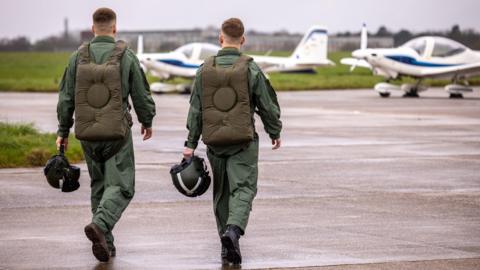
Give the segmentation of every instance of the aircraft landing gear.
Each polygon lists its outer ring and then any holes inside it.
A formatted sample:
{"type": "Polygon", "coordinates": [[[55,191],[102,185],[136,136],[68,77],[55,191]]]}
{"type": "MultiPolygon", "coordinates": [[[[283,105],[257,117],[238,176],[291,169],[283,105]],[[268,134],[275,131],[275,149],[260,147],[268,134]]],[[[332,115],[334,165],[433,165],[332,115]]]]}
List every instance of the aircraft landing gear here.
{"type": "Polygon", "coordinates": [[[392,85],[388,79],[386,82],[382,82],[378,83],[374,86],[374,89],[382,98],[386,98],[390,97],[391,91],[396,91],[400,90],[399,86],[393,84],[392,85]]]}
{"type": "Polygon", "coordinates": [[[449,98],[454,99],[461,99],[463,98],[463,94],[461,93],[450,93],[449,98]]]}
{"type": "Polygon", "coordinates": [[[379,94],[382,98],[386,98],[390,97],[390,92],[379,92],[379,94]]]}
{"type": "Polygon", "coordinates": [[[419,97],[418,93],[416,89],[412,89],[409,91],[405,92],[403,96],[401,97],[408,98],[417,98],[419,97]]]}
{"type": "Polygon", "coordinates": [[[473,88],[470,87],[468,82],[465,78],[463,84],[461,84],[457,83],[459,79],[456,74],[455,76],[452,80],[452,84],[446,85],[445,87],[445,91],[449,92],[449,97],[452,99],[459,99],[463,98],[463,93],[468,92],[473,92],[473,88]]]}
{"type": "Polygon", "coordinates": [[[426,87],[421,85],[422,80],[420,78],[414,85],[408,84],[404,84],[401,86],[401,90],[405,91],[403,97],[412,98],[418,98],[419,96],[418,92],[426,90],[426,87]]]}

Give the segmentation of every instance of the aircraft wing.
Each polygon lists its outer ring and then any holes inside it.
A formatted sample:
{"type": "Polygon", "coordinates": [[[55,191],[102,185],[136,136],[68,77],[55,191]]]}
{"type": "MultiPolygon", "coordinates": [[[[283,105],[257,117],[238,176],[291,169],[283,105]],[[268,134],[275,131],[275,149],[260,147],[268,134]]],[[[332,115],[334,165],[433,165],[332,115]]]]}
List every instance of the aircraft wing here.
{"type": "Polygon", "coordinates": [[[299,66],[309,66],[313,67],[320,66],[335,66],[336,64],[332,61],[328,59],[325,59],[321,61],[309,61],[311,62],[305,61],[299,61],[295,63],[299,66]]]}
{"type": "Polygon", "coordinates": [[[429,69],[421,72],[424,77],[440,78],[438,77],[448,77],[456,75],[468,75],[472,76],[480,74],[480,62],[477,62],[477,63],[447,67],[435,70],[429,69]]]}
{"type": "Polygon", "coordinates": [[[366,61],[362,59],[348,58],[342,58],[340,61],[341,64],[352,66],[357,66],[365,68],[372,69],[372,66],[366,61]]]}

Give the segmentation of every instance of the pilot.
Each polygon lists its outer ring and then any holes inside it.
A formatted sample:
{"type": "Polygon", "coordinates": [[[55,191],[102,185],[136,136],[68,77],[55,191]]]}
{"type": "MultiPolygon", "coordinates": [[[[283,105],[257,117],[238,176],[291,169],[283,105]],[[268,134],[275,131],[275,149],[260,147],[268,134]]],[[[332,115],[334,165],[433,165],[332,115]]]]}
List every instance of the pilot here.
{"type": "Polygon", "coordinates": [[[241,264],[242,259],[239,244],[239,238],[245,233],[253,200],[257,191],[258,161],[259,142],[258,135],[255,130],[254,117],[255,112],[259,115],[270,138],[274,150],[279,148],[281,144],[280,135],[282,124],[280,120],[280,109],[275,92],[268,80],[254,61],[239,51],[245,40],[243,22],[237,18],[231,18],[223,22],[219,38],[222,49],[216,55],[206,59],[204,63],[197,71],[191,96],[187,124],[189,132],[183,153],[185,159],[191,158],[198,144],[200,136],[207,147],[207,155],[213,171],[213,196],[214,212],[221,243],[221,255],[222,263],[241,264]]]}
{"type": "Polygon", "coordinates": [[[75,135],[81,142],[91,180],[91,208],[93,216],[91,223],[85,227],[85,234],[92,243],[93,255],[100,261],[105,262],[116,255],[112,231],[134,195],[135,174],[134,153],[132,141],[130,107],[128,100],[129,95],[141,126],[143,141],[152,137],[152,121],[155,114],[155,104],[151,96],[150,90],[136,55],[127,46],[124,41],[115,41],[116,27],[116,13],[108,8],[99,8],[94,12],[92,29],[94,37],[90,42],[82,45],[70,58],[60,85],[57,115],[59,123],[56,143],[58,148],[62,143],[67,149],[69,132],[73,124],[73,116],[75,112],[75,135]]]}

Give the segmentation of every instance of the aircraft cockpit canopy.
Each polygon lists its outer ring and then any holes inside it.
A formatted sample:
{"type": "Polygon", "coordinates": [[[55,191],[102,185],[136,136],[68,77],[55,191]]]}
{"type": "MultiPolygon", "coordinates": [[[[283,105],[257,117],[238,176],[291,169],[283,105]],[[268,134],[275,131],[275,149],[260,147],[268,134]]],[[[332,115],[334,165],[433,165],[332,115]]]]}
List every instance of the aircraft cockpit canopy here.
{"type": "Polygon", "coordinates": [[[466,47],[463,45],[453,40],[441,37],[433,37],[434,42],[434,46],[432,54],[433,57],[446,57],[455,55],[465,51],[466,47]]]}
{"type": "Polygon", "coordinates": [[[184,45],[176,49],[177,52],[184,54],[186,58],[190,59],[193,53],[194,45],[195,44],[186,44],[188,45],[184,45]]]}
{"type": "Polygon", "coordinates": [[[422,38],[416,38],[409,41],[402,46],[403,47],[408,47],[412,49],[418,53],[418,55],[423,55],[425,51],[426,47],[427,40],[425,38],[421,37],[422,38]]]}
{"type": "Polygon", "coordinates": [[[175,51],[181,53],[188,59],[197,60],[202,60],[202,61],[209,57],[217,54],[217,53],[220,49],[221,48],[217,46],[212,44],[204,43],[192,43],[180,47],[175,51]]]}
{"type": "Polygon", "coordinates": [[[463,52],[467,49],[465,46],[453,40],[442,37],[421,37],[410,40],[401,47],[408,47],[416,51],[419,56],[444,57],[454,56],[455,55],[463,52]]]}
{"type": "Polygon", "coordinates": [[[209,57],[217,54],[220,48],[214,45],[208,44],[202,44],[199,55],[199,60],[204,60],[209,57]]]}

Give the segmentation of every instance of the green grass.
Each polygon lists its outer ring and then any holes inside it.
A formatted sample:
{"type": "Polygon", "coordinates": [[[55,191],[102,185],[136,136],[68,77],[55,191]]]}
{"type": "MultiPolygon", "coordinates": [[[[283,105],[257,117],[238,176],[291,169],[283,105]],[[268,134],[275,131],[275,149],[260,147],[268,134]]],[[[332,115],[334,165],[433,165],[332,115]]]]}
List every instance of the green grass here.
{"type": "Polygon", "coordinates": [[[372,75],[370,70],[367,69],[357,68],[352,72],[349,71],[350,67],[339,63],[340,59],[344,57],[349,57],[351,53],[345,52],[329,53],[329,59],[337,64],[334,66],[316,68],[317,74],[299,74],[277,73],[270,74],[270,79],[273,87],[278,90],[300,90],[323,89],[334,89],[357,88],[370,88],[378,82],[382,81],[381,77],[372,75]]]}
{"type": "MultiPolygon", "coordinates": [[[[54,133],[41,133],[30,124],[13,124],[0,122],[0,168],[29,167],[40,166],[44,166],[47,160],[52,156],[57,153],[56,148],[55,141],[57,137],[54,133]]],[[[84,159],[79,141],[70,136],[68,150],[65,154],[71,163],[76,163],[84,159]]]]}
{"type": "Polygon", "coordinates": [[[59,83],[63,74],[64,69],[67,64],[70,53],[35,52],[0,52],[0,90],[5,91],[57,91],[59,83]]]}
{"type": "MultiPolygon", "coordinates": [[[[68,61],[69,53],[35,52],[28,52],[24,53],[16,52],[0,52],[0,91],[40,91],[53,92],[58,90],[58,85],[66,65],[68,61]]],[[[338,63],[341,58],[350,56],[350,52],[335,52],[329,54],[329,58],[336,63],[336,66],[317,68],[317,74],[294,74],[278,73],[270,74],[270,79],[273,85],[276,90],[299,90],[322,89],[372,88],[377,83],[383,81],[382,77],[372,75],[370,70],[362,68],[357,68],[352,72],[349,71],[349,67],[338,63]]],[[[446,80],[427,80],[423,83],[433,86],[443,86],[449,82],[446,80]]],[[[175,78],[165,82],[170,83],[188,83],[189,79],[175,78]]],[[[290,52],[280,51],[271,53],[272,56],[289,56],[290,52]]],[[[471,85],[480,85],[480,76],[470,80],[471,85]]],[[[149,82],[159,81],[156,77],[148,76],[149,82]]],[[[403,79],[395,83],[413,82],[411,79],[403,79]]],[[[262,55],[266,53],[258,52],[247,52],[250,54],[255,54],[262,55]]]]}

